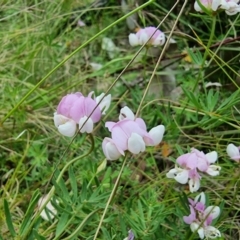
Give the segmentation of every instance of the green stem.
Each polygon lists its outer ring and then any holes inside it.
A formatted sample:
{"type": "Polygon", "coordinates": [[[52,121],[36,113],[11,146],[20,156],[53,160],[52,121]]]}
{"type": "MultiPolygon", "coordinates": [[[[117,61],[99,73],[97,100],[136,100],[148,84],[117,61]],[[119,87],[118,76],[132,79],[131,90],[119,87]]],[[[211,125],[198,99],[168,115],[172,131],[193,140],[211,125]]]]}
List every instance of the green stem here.
{"type": "MultiPolygon", "coordinates": [[[[212,42],[214,36],[216,24],[216,15],[212,15],[213,19],[212,24],[210,36],[206,47],[205,50],[202,63],[201,65],[201,69],[200,70],[195,84],[192,91],[194,94],[196,90],[198,85],[199,85],[199,81],[202,75],[202,72],[204,68],[205,62],[209,53],[212,42]]],[[[188,99],[185,105],[182,109],[181,115],[182,114],[183,114],[190,100],[191,99],[188,99]]],[[[186,117],[182,125],[183,126],[185,126],[187,119],[186,121],[186,117]]],[[[180,137],[177,141],[178,144],[181,140],[181,138],[180,137]]],[[[204,45],[203,46],[204,48],[204,45]]]]}
{"type": "MultiPolygon", "coordinates": [[[[216,24],[216,19],[217,21],[216,15],[212,15],[212,23],[210,35],[207,45],[205,49],[205,50],[202,63],[201,66],[201,71],[200,69],[199,74],[196,82],[193,89],[193,91],[194,93],[198,85],[200,79],[202,75],[202,72],[204,68],[205,62],[209,53],[210,49],[214,36],[216,24]]],[[[203,46],[204,48],[204,45],[203,46]]]]}
{"type": "Polygon", "coordinates": [[[118,185],[119,184],[122,173],[127,160],[127,153],[123,161],[123,163],[117,178],[111,193],[107,202],[103,213],[100,220],[98,227],[94,236],[93,240],[96,240],[102,224],[107,211],[111,201],[112,201],[112,200],[117,189],[118,185]]]}
{"type": "Polygon", "coordinates": [[[213,15],[213,18],[211,30],[210,37],[208,41],[208,42],[204,55],[203,59],[202,66],[203,67],[205,63],[205,61],[208,55],[210,47],[211,46],[215,31],[216,26],[216,22],[217,18],[216,20],[216,15],[213,15]]]}
{"type": "Polygon", "coordinates": [[[155,1],[153,0],[149,0],[149,1],[143,4],[127,14],[122,17],[105,28],[91,38],[83,44],[80,46],[62,61],[56,66],[44,77],[22,98],[7,114],[3,119],[1,122],[3,124],[17,109],[38,87],[51,75],[60,67],[72,57],[82,49],[86,46],[93,41],[102,34],[104,33],[117,24],[141,9],[144,8],[153,2],[155,1]]]}

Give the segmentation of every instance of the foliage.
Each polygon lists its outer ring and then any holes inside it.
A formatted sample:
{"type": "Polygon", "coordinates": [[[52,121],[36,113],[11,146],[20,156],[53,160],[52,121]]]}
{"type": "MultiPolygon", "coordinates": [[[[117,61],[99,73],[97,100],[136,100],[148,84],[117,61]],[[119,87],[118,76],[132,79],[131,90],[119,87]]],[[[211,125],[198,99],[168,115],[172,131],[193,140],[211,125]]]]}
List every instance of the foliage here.
{"type": "Polygon", "coordinates": [[[226,153],[226,144],[233,143],[239,146],[239,104],[240,100],[239,87],[239,15],[228,16],[223,12],[217,14],[213,32],[213,18],[204,14],[197,14],[193,8],[193,1],[184,7],[183,14],[179,15],[184,2],[180,0],[175,8],[171,10],[176,1],[143,1],[138,8],[133,4],[128,8],[138,15],[138,23],[140,27],[152,25],[156,26],[164,19],[160,28],[168,37],[171,33],[176,43],[170,45],[164,54],[160,64],[155,70],[159,56],[163,49],[156,48],[136,54],[139,48],[132,48],[128,43],[129,30],[126,24],[126,14],[122,13],[120,1],[104,1],[99,5],[92,5],[92,1],[62,0],[2,1],[0,16],[1,61],[0,70],[1,98],[0,105],[0,145],[1,149],[0,156],[1,195],[0,204],[0,239],[47,239],[123,239],[127,237],[129,229],[133,230],[136,239],[198,239],[197,234],[193,234],[181,218],[189,214],[187,198],[192,195],[187,188],[174,183],[171,179],[166,178],[166,174],[173,166],[177,157],[194,147],[207,152],[216,150],[219,156],[218,163],[222,168],[220,175],[214,178],[207,177],[203,179],[201,190],[205,192],[213,205],[221,206],[221,215],[215,224],[223,235],[222,239],[238,239],[240,211],[239,200],[239,163],[230,160],[226,153]],[[147,152],[115,161],[105,162],[101,146],[103,138],[110,135],[104,126],[105,121],[116,121],[120,108],[125,104],[143,117],[150,128],[162,123],[167,130],[162,143],[156,147],[148,148],[147,152]],[[53,124],[53,114],[60,99],[68,93],[80,91],[86,94],[93,90],[98,94],[109,90],[113,98],[111,108],[96,127],[93,135],[94,147],[90,137],[80,133],[73,139],[61,136],[53,124]],[[53,194],[52,203],[59,213],[50,221],[46,221],[41,218],[37,207],[39,198],[46,193],[53,194]],[[114,58],[101,48],[102,40],[105,36],[111,38],[117,47],[114,58]],[[177,83],[173,88],[164,81],[172,74],[177,83]],[[90,63],[98,63],[102,65],[101,70],[93,70],[90,63]],[[205,87],[208,82],[220,83],[222,87],[205,87]],[[118,184],[117,180],[122,165],[125,160],[127,161],[118,184]],[[81,27],[76,24],[80,18],[87,26],[81,27]],[[152,84],[148,84],[154,72],[152,84]],[[101,231],[94,237],[99,226],[101,231]],[[144,91],[149,91],[144,99],[144,91]],[[173,92],[169,95],[169,86],[173,92]],[[130,61],[131,65],[125,69],[130,61]],[[107,208],[106,215],[102,215],[107,208]],[[110,88],[116,78],[115,84],[110,88]]]}

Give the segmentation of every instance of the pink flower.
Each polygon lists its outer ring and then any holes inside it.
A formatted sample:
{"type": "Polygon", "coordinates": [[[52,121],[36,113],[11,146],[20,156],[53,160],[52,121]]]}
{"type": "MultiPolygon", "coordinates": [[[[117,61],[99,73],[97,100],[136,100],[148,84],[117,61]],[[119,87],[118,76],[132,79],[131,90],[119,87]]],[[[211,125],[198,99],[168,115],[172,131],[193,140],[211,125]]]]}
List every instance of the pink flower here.
{"type": "Polygon", "coordinates": [[[112,140],[116,143],[119,148],[123,150],[123,151],[128,150],[134,154],[137,154],[141,152],[145,151],[145,142],[152,144],[152,146],[154,142],[148,132],[139,127],[139,126],[135,121],[127,119],[125,119],[116,123],[112,122],[107,122],[105,126],[108,128],[111,133],[112,136],[112,140]]]}
{"type": "Polygon", "coordinates": [[[75,134],[77,127],[78,123],[81,134],[85,132],[89,133],[93,131],[93,125],[101,119],[102,111],[105,112],[108,108],[110,104],[111,98],[111,94],[103,98],[104,94],[102,94],[98,97],[96,99],[92,99],[93,92],[89,93],[88,97],[84,97],[80,92],[69,94],[62,98],[57,108],[57,110],[54,114],[54,122],[56,127],[58,128],[59,132],[65,136],[71,137],[75,134]],[[102,100],[98,107],[96,107],[99,101],[102,100]],[[85,123],[86,119],[88,122],[85,123]],[[95,111],[92,113],[93,109],[95,111]]]}
{"type": "Polygon", "coordinates": [[[146,150],[146,146],[154,146],[159,144],[162,140],[165,129],[164,125],[160,125],[151,129],[149,132],[147,132],[146,125],[143,119],[139,118],[135,118],[134,114],[127,106],[121,109],[118,122],[106,122],[105,126],[106,126],[111,133],[111,138],[105,138],[102,145],[104,153],[107,159],[112,160],[118,159],[122,155],[124,155],[124,151],[128,150],[129,151],[134,154],[137,154],[146,150]]]}
{"type": "Polygon", "coordinates": [[[200,187],[200,183],[201,177],[198,171],[205,173],[209,175],[214,176],[219,175],[220,167],[215,165],[211,165],[217,160],[217,152],[213,151],[207,154],[204,154],[203,152],[196,149],[192,148],[190,153],[184,154],[177,158],[176,162],[179,166],[179,168],[176,164],[175,168],[170,170],[166,175],[169,178],[173,178],[178,182],[182,184],[186,184],[188,181],[190,192],[196,192],[200,187]]]}
{"type": "MultiPolygon", "coordinates": [[[[206,8],[210,10],[215,12],[221,9],[225,10],[225,12],[229,15],[233,15],[239,12],[240,12],[240,7],[238,3],[240,1],[236,0],[200,0],[201,4],[206,8]]],[[[195,10],[199,12],[203,12],[202,8],[199,5],[197,1],[195,1],[194,8],[195,10]]]]}
{"type": "Polygon", "coordinates": [[[206,207],[205,203],[206,199],[205,194],[201,192],[194,200],[190,199],[189,198],[190,206],[189,204],[190,211],[190,215],[188,216],[184,216],[183,219],[186,224],[189,224],[192,231],[193,232],[197,231],[201,239],[205,238],[216,238],[221,236],[221,234],[218,229],[214,228],[216,227],[211,226],[213,219],[217,218],[220,214],[220,208],[217,206],[212,206],[206,207]]]}
{"type": "Polygon", "coordinates": [[[147,44],[154,47],[163,45],[165,42],[165,34],[156,28],[154,27],[147,27],[143,29],[141,29],[135,34],[131,33],[129,36],[129,42],[131,46],[135,46],[147,44]]]}
{"type": "Polygon", "coordinates": [[[229,157],[233,160],[239,162],[240,160],[240,151],[239,147],[238,147],[233,144],[230,144],[228,145],[226,150],[229,157]]]}

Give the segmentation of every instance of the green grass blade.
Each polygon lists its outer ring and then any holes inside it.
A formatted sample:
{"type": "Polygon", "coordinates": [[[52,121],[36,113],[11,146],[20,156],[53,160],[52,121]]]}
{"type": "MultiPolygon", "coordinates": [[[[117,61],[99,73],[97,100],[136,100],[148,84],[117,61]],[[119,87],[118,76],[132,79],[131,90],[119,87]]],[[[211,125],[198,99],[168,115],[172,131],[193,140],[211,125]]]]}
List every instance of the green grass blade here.
{"type": "Polygon", "coordinates": [[[4,198],[4,209],[6,218],[6,222],[10,233],[13,238],[14,236],[15,238],[16,234],[13,224],[10,211],[8,204],[8,203],[4,198]]]}

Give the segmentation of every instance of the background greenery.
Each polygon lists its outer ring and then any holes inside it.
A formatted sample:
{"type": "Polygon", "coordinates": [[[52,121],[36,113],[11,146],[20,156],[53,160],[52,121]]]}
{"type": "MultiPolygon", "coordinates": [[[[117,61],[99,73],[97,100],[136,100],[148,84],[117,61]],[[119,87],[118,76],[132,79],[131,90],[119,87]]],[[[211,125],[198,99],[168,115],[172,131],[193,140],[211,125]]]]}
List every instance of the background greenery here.
{"type": "MultiPolygon", "coordinates": [[[[122,160],[105,163],[101,147],[102,139],[110,134],[104,127],[105,120],[117,120],[120,108],[126,105],[136,112],[162,49],[156,48],[142,51],[120,78],[110,92],[113,98],[111,109],[97,127],[94,133],[95,147],[89,155],[77,161],[65,171],[60,181],[56,182],[58,174],[69,161],[89,151],[91,147],[90,139],[84,135],[78,135],[73,141],[59,134],[53,123],[53,114],[61,98],[68,93],[80,91],[86,94],[94,89],[96,95],[105,92],[136,53],[139,48],[132,48],[128,43],[128,35],[135,30],[129,30],[125,20],[113,26],[88,44],[57,69],[19,105],[15,111],[11,112],[36,85],[45,76],[81,45],[114,22],[124,16],[121,6],[121,1],[100,1],[94,5],[89,1],[44,0],[27,1],[1,1],[0,20],[0,83],[1,87],[0,116],[2,122],[0,126],[0,174],[1,178],[0,221],[1,239],[92,239],[95,233],[121,167],[122,160]],[[55,205],[59,214],[50,222],[46,222],[37,215],[37,203],[40,196],[46,193],[55,185],[55,205]],[[110,38],[117,47],[113,58],[101,47],[104,36],[110,38]],[[101,69],[96,71],[91,68],[92,62],[104,65],[101,69]],[[77,22],[80,18],[88,26],[78,27],[77,22]],[[51,174],[58,168],[51,182],[51,174]]],[[[124,239],[128,234],[128,230],[132,228],[136,239],[199,239],[196,235],[191,234],[189,227],[183,222],[182,217],[189,214],[186,197],[193,196],[186,187],[177,184],[171,179],[166,179],[166,172],[174,166],[175,159],[182,153],[193,147],[206,152],[216,150],[219,155],[218,163],[222,168],[220,176],[212,178],[203,176],[201,190],[208,194],[210,205],[220,205],[222,209],[221,215],[215,224],[223,234],[222,239],[240,239],[240,215],[239,164],[230,160],[226,153],[226,147],[229,142],[239,145],[239,34],[239,15],[228,16],[222,11],[216,18],[216,26],[207,58],[208,65],[204,64],[205,50],[210,37],[213,18],[204,14],[197,14],[193,8],[194,1],[189,0],[174,30],[173,26],[185,1],[179,1],[178,5],[163,22],[160,28],[168,36],[173,29],[172,37],[176,42],[168,47],[157,70],[140,112],[150,129],[159,124],[165,124],[166,130],[163,143],[145,153],[129,158],[125,167],[118,187],[104,219],[97,239],[124,239]],[[221,83],[222,87],[204,87],[207,82],[221,83]]],[[[175,2],[152,1],[149,5],[136,13],[138,26],[157,26],[169,12],[175,2]]],[[[133,1],[129,1],[127,11],[135,8],[133,1]]]]}

